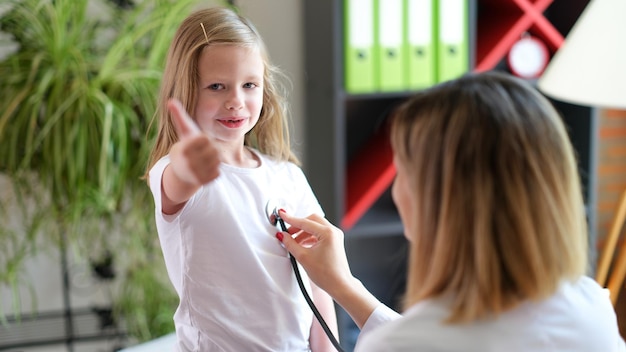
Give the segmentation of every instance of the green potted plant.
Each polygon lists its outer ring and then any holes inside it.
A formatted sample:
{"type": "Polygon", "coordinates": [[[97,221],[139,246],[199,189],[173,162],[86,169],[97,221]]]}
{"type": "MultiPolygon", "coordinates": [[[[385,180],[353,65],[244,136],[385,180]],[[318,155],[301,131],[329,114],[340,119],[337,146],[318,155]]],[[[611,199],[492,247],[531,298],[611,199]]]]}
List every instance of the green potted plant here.
{"type": "Polygon", "coordinates": [[[150,124],[154,111],[163,62],[172,37],[180,22],[198,4],[198,0],[144,0],[128,8],[117,7],[110,0],[7,0],[0,14],[0,30],[4,35],[0,40],[11,44],[12,48],[0,61],[0,171],[4,176],[0,181],[9,186],[0,191],[0,286],[10,287],[14,294],[15,310],[20,311],[18,289],[30,283],[19,281],[24,262],[38,252],[52,247],[95,266],[112,257],[119,286],[113,302],[115,311],[122,317],[129,333],[142,342],[173,330],[171,319],[177,301],[165,274],[154,224],[152,199],[145,181],[140,178],[143,173],[153,130],[150,124]]]}

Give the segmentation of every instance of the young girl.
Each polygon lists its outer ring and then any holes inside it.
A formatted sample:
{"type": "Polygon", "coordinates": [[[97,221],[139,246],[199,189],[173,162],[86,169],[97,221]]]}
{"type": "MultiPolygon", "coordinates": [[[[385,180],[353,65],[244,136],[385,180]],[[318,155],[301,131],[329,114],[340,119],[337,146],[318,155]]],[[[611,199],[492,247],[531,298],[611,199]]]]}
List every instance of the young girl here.
{"type": "MultiPolygon", "coordinates": [[[[149,184],[155,200],[157,229],[170,279],[181,300],[174,316],[179,351],[329,351],[334,348],[313,315],[298,286],[286,251],[273,237],[276,231],[266,218],[265,207],[269,199],[282,199],[281,206],[296,214],[323,213],[290,148],[285,106],[276,81],[277,70],[269,62],[262,39],[249,21],[224,8],[210,8],[193,13],[183,21],[172,42],[165,68],[157,114],[160,129],[148,165],[149,184]]],[[[303,277],[318,309],[337,336],[337,325],[332,299],[303,277]]]]}

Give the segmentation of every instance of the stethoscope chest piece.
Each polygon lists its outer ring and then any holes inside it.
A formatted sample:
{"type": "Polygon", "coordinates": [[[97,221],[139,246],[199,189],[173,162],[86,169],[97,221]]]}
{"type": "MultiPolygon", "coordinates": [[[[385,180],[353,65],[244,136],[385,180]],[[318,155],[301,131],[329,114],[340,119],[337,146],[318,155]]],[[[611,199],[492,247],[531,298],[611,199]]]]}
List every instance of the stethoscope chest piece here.
{"type": "Polygon", "coordinates": [[[272,198],[267,201],[265,208],[265,212],[268,220],[272,226],[277,226],[278,224],[278,220],[280,217],[278,213],[279,210],[281,206],[279,202],[276,198],[272,198]]]}

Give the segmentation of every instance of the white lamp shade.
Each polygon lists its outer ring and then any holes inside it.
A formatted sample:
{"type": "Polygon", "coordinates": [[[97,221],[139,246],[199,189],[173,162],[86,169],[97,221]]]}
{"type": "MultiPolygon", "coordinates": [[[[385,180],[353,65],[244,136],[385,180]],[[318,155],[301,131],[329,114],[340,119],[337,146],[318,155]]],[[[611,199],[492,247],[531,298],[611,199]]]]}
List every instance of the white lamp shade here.
{"type": "Polygon", "coordinates": [[[576,104],[609,108],[626,109],[626,0],[591,0],[569,33],[564,43],[559,49],[554,56],[538,82],[538,88],[547,95],[559,100],[576,104]]]}

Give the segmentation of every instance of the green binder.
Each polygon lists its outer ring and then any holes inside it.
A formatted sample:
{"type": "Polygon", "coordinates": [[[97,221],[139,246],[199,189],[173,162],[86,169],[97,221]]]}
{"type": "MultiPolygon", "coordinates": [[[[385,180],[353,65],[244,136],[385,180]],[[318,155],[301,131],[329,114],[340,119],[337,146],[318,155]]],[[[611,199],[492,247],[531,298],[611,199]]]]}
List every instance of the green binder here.
{"type": "Polygon", "coordinates": [[[406,62],[406,72],[408,88],[412,90],[418,90],[426,88],[436,83],[436,51],[435,40],[436,26],[435,15],[434,0],[405,0],[405,18],[406,62]]]}
{"type": "Polygon", "coordinates": [[[406,57],[405,53],[404,26],[403,16],[404,10],[403,6],[404,0],[375,0],[375,6],[376,34],[375,39],[377,70],[378,77],[377,81],[379,90],[384,92],[405,90],[407,87],[405,67],[405,61],[406,57]]]}
{"type": "Polygon", "coordinates": [[[467,0],[439,0],[437,5],[438,37],[438,81],[441,82],[459,77],[469,71],[468,36],[468,4],[467,0]]]}
{"type": "Polygon", "coordinates": [[[345,88],[348,93],[369,93],[376,91],[375,72],[374,43],[374,0],[344,0],[344,70],[345,88]]]}

